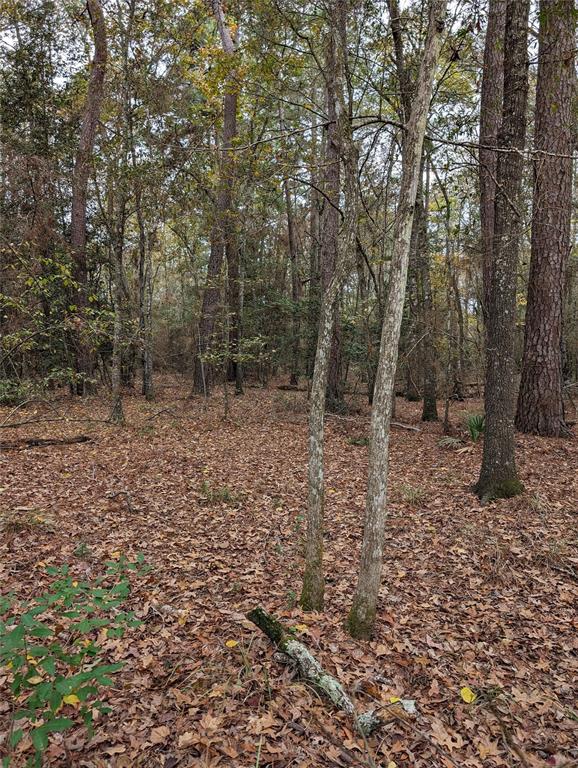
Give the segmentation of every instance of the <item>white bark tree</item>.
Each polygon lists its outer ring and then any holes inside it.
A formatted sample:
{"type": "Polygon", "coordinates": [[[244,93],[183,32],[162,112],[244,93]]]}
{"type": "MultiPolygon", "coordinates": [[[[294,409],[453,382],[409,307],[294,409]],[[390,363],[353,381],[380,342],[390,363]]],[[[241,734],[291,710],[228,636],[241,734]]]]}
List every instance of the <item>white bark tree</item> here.
{"type": "Polygon", "coordinates": [[[394,232],[394,244],[382,331],[371,421],[369,456],[369,470],[364,529],[358,581],[348,621],[348,628],[353,637],[368,638],[373,630],[381,579],[385,527],[390,425],[401,322],[405,297],[412,226],[421,163],[422,149],[434,80],[440,50],[446,10],[446,0],[431,0],[428,31],[403,145],[401,187],[394,232]]]}
{"type": "Polygon", "coordinates": [[[333,331],[338,296],[349,272],[355,262],[357,219],[357,182],[358,152],[353,140],[349,110],[344,94],[347,50],[346,30],[347,0],[336,0],[330,10],[328,45],[333,47],[335,67],[334,75],[336,95],[336,128],[334,139],[337,143],[343,166],[344,190],[344,209],[335,270],[322,300],[314,368],[310,396],[309,430],[308,503],[304,577],[300,602],[305,610],[322,610],[324,597],[323,548],[324,462],[324,415],[333,331]]]}

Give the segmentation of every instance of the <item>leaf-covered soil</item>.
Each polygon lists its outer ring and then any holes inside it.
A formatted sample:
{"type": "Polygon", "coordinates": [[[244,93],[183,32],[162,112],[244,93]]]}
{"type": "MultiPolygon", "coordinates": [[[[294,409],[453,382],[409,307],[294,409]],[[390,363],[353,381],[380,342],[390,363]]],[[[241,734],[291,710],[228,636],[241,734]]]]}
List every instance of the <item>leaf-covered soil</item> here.
{"type": "MultiPolygon", "coordinates": [[[[146,404],[140,396],[126,397],[127,427],[106,425],[109,407],[106,399],[73,400],[64,396],[18,409],[0,408],[0,422],[31,421],[17,429],[0,429],[0,440],[88,435],[91,442],[11,449],[0,453],[0,510],[6,519],[34,513],[18,532],[5,526],[0,543],[0,586],[22,597],[36,595],[51,582],[44,566],[67,563],[82,579],[101,572],[105,559],[142,552],[153,570],[135,581],[129,604],[144,623],[121,639],[104,640],[110,660],[127,662],[105,695],[114,712],[98,721],[92,740],[80,726],[65,737],[74,767],[214,766],[294,768],[310,766],[578,766],[575,705],[577,572],[576,541],[578,442],[517,436],[519,469],[527,490],[523,496],[482,506],[469,490],[479,469],[481,449],[466,438],[465,417],[482,409],[478,401],[451,405],[453,432],[465,442],[442,446],[440,424],[420,425],[418,406],[398,400],[396,420],[420,427],[419,432],[394,428],[391,451],[391,489],[383,584],[374,640],[354,643],[341,628],[353,591],[362,526],[367,459],[367,408],[360,397],[355,415],[328,418],[326,477],[326,611],[322,614],[303,614],[298,607],[306,499],[306,394],[250,388],[244,398],[231,398],[231,419],[223,420],[223,396],[218,392],[206,408],[202,400],[187,400],[186,385],[165,378],[155,403],[146,404]],[[268,640],[243,615],[260,604],[284,621],[351,693],[360,711],[380,707],[386,726],[364,744],[348,716],[336,712],[280,662],[268,640]],[[391,697],[416,700],[417,715],[408,715],[391,697]],[[478,696],[470,705],[459,694],[466,685],[478,696]]],[[[46,766],[67,766],[61,734],[55,734],[47,754],[46,766]]],[[[6,732],[9,715],[6,670],[0,670],[0,732],[6,732]]],[[[26,763],[25,740],[17,758],[26,763]]]]}

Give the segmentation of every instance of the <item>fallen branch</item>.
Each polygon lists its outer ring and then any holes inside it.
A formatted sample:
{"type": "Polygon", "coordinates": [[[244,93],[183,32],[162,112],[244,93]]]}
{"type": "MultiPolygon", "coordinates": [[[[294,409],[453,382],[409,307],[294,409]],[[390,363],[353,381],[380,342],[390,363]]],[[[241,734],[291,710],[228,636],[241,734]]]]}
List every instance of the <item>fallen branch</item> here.
{"type": "Polygon", "coordinates": [[[81,435],[67,438],[23,438],[12,441],[0,441],[0,449],[7,450],[13,450],[21,448],[41,447],[55,445],[64,445],[90,442],[91,438],[85,435],[81,435]]]}
{"type": "Polygon", "coordinates": [[[417,427],[399,422],[393,421],[392,420],[391,425],[393,427],[394,427],[413,431],[418,432],[422,431],[417,427]]]}
{"type": "Polygon", "coordinates": [[[313,656],[304,644],[296,640],[291,634],[287,633],[280,622],[262,609],[258,607],[248,613],[247,618],[259,628],[275,644],[278,649],[295,663],[300,677],[310,682],[318,689],[339,709],[354,718],[358,731],[365,736],[369,735],[381,725],[382,721],[373,710],[358,715],[352,701],[338,680],[323,670],[317,659],[313,656]]]}

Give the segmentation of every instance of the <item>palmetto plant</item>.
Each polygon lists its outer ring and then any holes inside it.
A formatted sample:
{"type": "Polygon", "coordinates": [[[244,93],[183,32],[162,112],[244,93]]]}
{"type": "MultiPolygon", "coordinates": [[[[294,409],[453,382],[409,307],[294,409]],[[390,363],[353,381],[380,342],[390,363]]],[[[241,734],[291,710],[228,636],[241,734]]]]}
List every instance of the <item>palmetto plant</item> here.
{"type": "Polygon", "coordinates": [[[482,434],[484,433],[485,427],[485,414],[474,414],[469,417],[467,421],[467,425],[470,436],[473,442],[477,442],[482,434]]]}

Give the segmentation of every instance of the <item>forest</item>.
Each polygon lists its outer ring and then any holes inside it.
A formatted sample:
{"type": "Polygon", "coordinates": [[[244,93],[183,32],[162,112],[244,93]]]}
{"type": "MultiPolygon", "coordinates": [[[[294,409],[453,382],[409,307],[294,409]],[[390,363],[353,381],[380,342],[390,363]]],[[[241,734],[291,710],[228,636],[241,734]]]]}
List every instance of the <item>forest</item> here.
{"type": "Polygon", "coordinates": [[[578,385],[578,6],[570,0],[0,0],[0,768],[578,768],[577,643],[578,385]]]}

